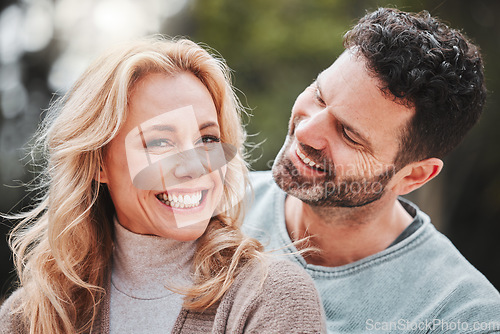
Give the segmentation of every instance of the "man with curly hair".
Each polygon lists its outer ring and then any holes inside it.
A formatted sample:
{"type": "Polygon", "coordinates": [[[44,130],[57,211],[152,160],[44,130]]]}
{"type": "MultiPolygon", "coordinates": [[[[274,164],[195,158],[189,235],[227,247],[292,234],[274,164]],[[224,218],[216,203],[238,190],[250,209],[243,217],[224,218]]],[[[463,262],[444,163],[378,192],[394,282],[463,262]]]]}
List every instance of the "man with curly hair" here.
{"type": "Polygon", "coordinates": [[[400,197],[424,185],[439,174],[443,166],[442,158],[456,146],[480,117],[486,97],[482,60],[478,48],[460,32],[450,28],[425,12],[416,14],[382,7],[362,18],[345,36],[344,42],[346,49],[332,65],[318,75],[316,80],[298,96],[292,110],[287,138],[270,172],[255,172],[252,181],[255,197],[245,223],[245,231],[261,240],[269,248],[286,252],[312,276],[322,297],[330,333],[357,333],[367,331],[396,332],[434,332],[487,333],[500,331],[500,293],[459,252],[446,237],[437,231],[426,214],[412,203],[400,197]],[[311,253],[297,252],[311,246],[317,250],[311,253]]]}

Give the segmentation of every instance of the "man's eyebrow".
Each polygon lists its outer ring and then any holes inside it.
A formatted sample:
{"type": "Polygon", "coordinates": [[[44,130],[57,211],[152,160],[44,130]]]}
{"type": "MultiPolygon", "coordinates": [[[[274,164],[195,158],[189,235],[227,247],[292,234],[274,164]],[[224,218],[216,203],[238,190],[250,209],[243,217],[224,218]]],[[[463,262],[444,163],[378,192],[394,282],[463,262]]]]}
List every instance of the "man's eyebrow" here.
{"type": "Polygon", "coordinates": [[[318,92],[319,90],[319,95],[321,96],[322,94],[320,93],[322,93],[320,81],[320,76],[322,72],[321,73],[320,72],[316,78],[315,78],[313,82],[315,85],[317,89],[318,92]]]}
{"type": "MultiPolygon", "coordinates": [[[[323,72],[320,72],[314,81],[314,83],[316,87],[316,93],[320,98],[324,100],[325,96],[323,94],[322,86],[320,78],[323,72]]],[[[325,100],[324,102],[326,102],[325,100]]]]}
{"type": "MultiPolygon", "coordinates": [[[[359,143],[361,144],[367,148],[370,152],[373,152],[373,147],[370,141],[358,130],[352,125],[345,121],[345,119],[339,118],[337,114],[336,115],[333,110],[334,116],[335,117],[345,130],[353,134],[357,138],[353,138],[356,140],[361,142],[359,143]]],[[[315,83],[320,96],[321,97],[323,98],[321,88],[320,77],[321,73],[320,73],[315,80],[315,83]]]]}

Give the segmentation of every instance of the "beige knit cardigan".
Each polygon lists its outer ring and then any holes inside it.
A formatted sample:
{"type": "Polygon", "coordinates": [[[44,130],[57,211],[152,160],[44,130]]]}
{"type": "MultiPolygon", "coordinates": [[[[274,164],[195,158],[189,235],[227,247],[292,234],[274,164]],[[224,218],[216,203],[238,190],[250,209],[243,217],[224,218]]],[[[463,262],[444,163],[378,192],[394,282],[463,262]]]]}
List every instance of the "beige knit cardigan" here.
{"type": "MultiPolygon", "coordinates": [[[[287,260],[271,259],[268,265],[268,275],[261,286],[262,268],[255,263],[248,266],[239,274],[231,287],[217,304],[203,312],[190,311],[183,308],[176,321],[172,333],[206,334],[211,333],[257,333],[261,334],[272,333],[326,333],[324,316],[321,302],[312,280],[301,268],[287,260]]],[[[0,310],[0,334],[29,333],[24,326],[21,315],[12,312],[23,289],[19,289],[15,292],[5,301],[0,310]]],[[[109,293],[102,305],[100,314],[94,325],[91,334],[109,334],[109,293]]]]}

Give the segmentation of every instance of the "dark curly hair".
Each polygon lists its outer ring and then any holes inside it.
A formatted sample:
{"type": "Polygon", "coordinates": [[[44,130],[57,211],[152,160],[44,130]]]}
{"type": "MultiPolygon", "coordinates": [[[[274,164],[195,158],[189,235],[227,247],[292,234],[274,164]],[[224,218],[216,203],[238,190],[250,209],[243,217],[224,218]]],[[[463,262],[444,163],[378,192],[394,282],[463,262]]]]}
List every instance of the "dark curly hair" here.
{"type": "Polygon", "coordinates": [[[418,13],[408,13],[394,9],[380,8],[364,16],[344,37],[345,47],[364,56],[368,68],[383,84],[382,91],[401,103],[416,108],[416,113],[403,131],[399,152],[395,160],[395,165],[401,167],[411,162],[433,157],[442,158],[461,142],[464,136],[477,121],[482,111],[486,97],[486,88],[484,82],[483,66],[479,50],[467,37],[434,18],[426,11],[418,13]]]}

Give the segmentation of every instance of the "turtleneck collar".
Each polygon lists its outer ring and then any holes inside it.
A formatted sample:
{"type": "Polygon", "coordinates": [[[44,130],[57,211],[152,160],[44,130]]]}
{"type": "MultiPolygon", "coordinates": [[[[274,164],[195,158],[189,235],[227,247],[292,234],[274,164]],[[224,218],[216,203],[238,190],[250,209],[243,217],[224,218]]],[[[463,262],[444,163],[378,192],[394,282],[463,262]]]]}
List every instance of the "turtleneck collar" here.
{"type": "Polygon", "coordinates": [[[194,254],[196,250],[196,241],[183,242],[157,236],[136,234],[126,229],[115,218],[114,222],[115,234],[112,268],[112,283],[116,289],[132,298],[141,299],[158,299],[171,295],[172,291],[167,288],[183,288],[191,283],[190,272],[194,254]]]}

